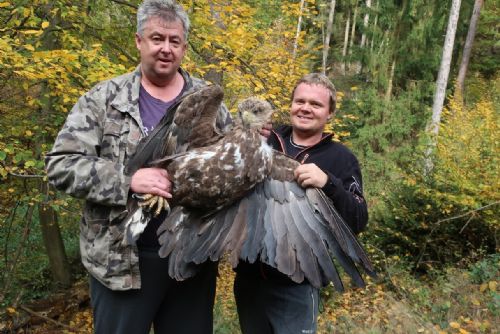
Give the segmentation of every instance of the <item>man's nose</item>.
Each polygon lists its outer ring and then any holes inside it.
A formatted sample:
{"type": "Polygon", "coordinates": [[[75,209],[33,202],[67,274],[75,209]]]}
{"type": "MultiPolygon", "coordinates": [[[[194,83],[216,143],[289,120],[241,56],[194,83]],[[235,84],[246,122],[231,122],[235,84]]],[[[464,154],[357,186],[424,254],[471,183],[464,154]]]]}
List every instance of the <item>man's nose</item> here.
{"type": "Polygon", "coordinates": [[[305,102],[302,106],[302,110],[305,111],[309,112],[313,109],[312,108],[311,104],[306,102],[306,104],[305,102]]]}
{"type": "Polygon", "coordinates": [[[171,45],[168,39],[164,41],[161,45],[161,49],[160,51],[162,52],[169,53],[173,50],[171,50],[171,45]]]}

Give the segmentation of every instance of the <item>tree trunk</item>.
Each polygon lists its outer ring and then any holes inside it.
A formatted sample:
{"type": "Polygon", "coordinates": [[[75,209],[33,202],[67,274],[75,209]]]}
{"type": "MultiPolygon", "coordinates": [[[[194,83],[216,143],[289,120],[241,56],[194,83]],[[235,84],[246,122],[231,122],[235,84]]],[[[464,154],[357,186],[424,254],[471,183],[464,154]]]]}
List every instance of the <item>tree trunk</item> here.
{"type": "Polygon", "coordinates": [[[300,35],[301,29],[302,19],[302,15],[304,8],[305,0],[301,0],[300,5],[300,9],[297,26],[296,34],[294,43],[293,48],[293,58],[295,58],[298,47],[298,43],[300,35]]]}
{"type": "Polygon", "coordinates": [[[379,3],[377,0],[376,5],[376,13],[377,13],[375,17],[373,28],[373,33],[371,37],[370,46],[370,52],[373,52],[374,45],[375,33],[377,29],[378,23],[378,13],[379,3]]]}
{"type": "Polygon", "coordinates": [[[366,32],[368,27],[369,19],[369,11],[371,7],[371,0],[367,0],[366,3],[367,11],[365,14],[363,24],[363,31],[360,46],[362,49],[365,45],[366,41],[366,32]]]}
{"type": "Polygon", "coordinates": [[[369,11],[371,7],[371,0],[367,0],[366,3],[367,12],[365,14],[363,22],[363,29],[362,36],[360,44],[360,49],[362,50],[362,54],[363,56],[362,60],[357,62],[356,69],[356,73],[359,74],[363,71],[363,65],[364,67],[366,61],[363,59],[367,59],[365,58],[366,52],[362,49],[365,47],[366,41],[366,33],[368,29],[369,17],[369,11]]]}
{"type": "MultiPolygon", "coordinates": [[[[60,230],[57,220],[57,215],[53,208],[45,202],[41,202],[39,205],[39,215],[41,230],[46,251],[49,259],[49,263],[53,278],[55,283],[64,286],[69,286],[71,282],[71,273],[64,246],[60,230]]],[[[41,194],[48,194],[48,184],[41,180],[41,194]]]]}
{"type": "Polygon", "coordinates": [[[429,130],[433,135],[437,135],[439,131],[439,125],[445,96],[453,49],[460,8],[461,0],[452,0],[452,7],[450,11],[450,15],[445,39],[440,67],[437,79],[433,105],[432,110],[432,118],[429,130]]]}
{"type": "Polygon", "coordinates": [[[392,59],[388,83],[388,86],[385,97],[386,101],[390,100],[392,96],[393,84],[396,64],[398,63],[398,42],[400,38],[401,32],[404,27],[404,19],[407,14],[408,7],[408,0],[403,0],[401,4],[401,9],[397,17],[394,30],[392,34],[392,43],[389,38],[387,44],[391,47],[390,56],[392,59]]]}
{"type": "Polygon", "coordinates": [[[391,66],[391,68],[388,83],[387,91],[386,92],[385,99],[386,101],[390,101],[392,95],[393,83],[394,76],[396,64],[396,59],[394,56],[391,66]]]}
{"type": "Polygon", "coordinates": [[[460,95],[463,96],[463,91],[464,83],[470,59],[471,51],[475,36],[477,25],[479,19],[481,8],[483,4],[484,0],[475,0],[474,7],[469,26],[468,32],[465,43],[458,75],[457,80],[457,90],[460,95]]]}
{"type": "Polygon", "coordinates": [[[330,9],[328,18],[326,34],[323,47],[323,57],[322,70],[323,74],[326,74],[326,69],[329,50],[330,39],[331,37],[332,32],[334,15],[336,3],[336,0],[331,0],[330,5],[330,9]]]}
{"type": "MultiPolygon", "coordinates": [[[[49,263],[53,278],[55,283],[64,286],[68,286],[71,282],[71,273],[57,219],[57,213],[45,202],[41,202],[38,207],[40,224],[42,234],[47,255],[49,259],[49,263]]],[[[47,30],[42,37],[42,41],[43,49],[48,50],[54,50],[59,48],[61,42],[59,37],[55,31],[47,30]]],[[[53,106],[55,102],[52,96],[50,96],[50,88],[45,82],[42,86],[42,95],[48,96],[42,106],[41,110],[43,114],[48,114],[53,110],[53,106]]],[[[60,10],[57,15],[51,17],[50,26],[55,27],[61,23],[60,10]]],[[[40,191],[48,197],[48,184],[42,180],[40,186],[40,191]]],[[[44,8],[46,13],[50,13],[52,8],[50,4],[44,8]]]]}
{"type": "Polygon", "coordinates": [[[436,87],[432,111],[432,118],[427,130],[431,136],[431,141],[425,155],[425,175],[429,174],[432,170],[433,166],[431,156],[437,135],[438,136],[440,120],[445,97],[453,49],[460,8],[461,0],[452,0],[452,5],[449,18],[440,67],[436,83],[436,87]]]}
{"type": "Polygon", "coordinates": [[[352,25],[350,40],[349,45],[349,54],[352,54],[352,48],[355,34],[356,22],[358,9],[357,2],[354,11],[352,25]]]}
{"type": "Polygon", "coordinates": [[[350,18],[350,11],[347,12],[347,17],[345,29],[344,38],[344,44],[342,54],[342,72],[345,76],[346,74],[346,64],[347,58],[346,60],[348,45],[349,38],[350,18]]]}
{"type": "MultiPolygon", "coordinates": [[[[351,33],[349,44],[349,49],[348,54],[351,55],[352,53],[353,44],[355,35],[356,26],[357,14],[358,10],[357,1],[355,7],[354,11],[352,24],[351,33]]],[[[351,68],[351,58],[348,65],[350,71],[351,68]]]]}

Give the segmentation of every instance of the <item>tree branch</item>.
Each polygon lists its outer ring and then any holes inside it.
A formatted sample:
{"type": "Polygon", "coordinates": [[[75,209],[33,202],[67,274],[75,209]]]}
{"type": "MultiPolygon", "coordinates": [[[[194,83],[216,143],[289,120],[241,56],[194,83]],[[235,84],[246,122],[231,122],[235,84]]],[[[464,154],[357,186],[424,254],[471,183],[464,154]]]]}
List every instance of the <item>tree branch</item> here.
{"type": "Polygon", "coordinates": [[[19,308],[20,308],[28,313],[33,316],[40,318],[44,320],[52,323],[58,326],[66,329],[69,330],[77,332],[78,330],[75,328],[67,325],[48,317],[41,314],[32,310],[26,306],[20,305],[19,308]]]}
{"type": "Polygon", "coordinates": [[[31,178],[42,178],[46,176],[44,175],[36,175],[38,174],[32,175],[28,175],[18,174],[10,172],[7,174],[12,176],[26,179],[31,178]]]}
{"type": "Polygon", "coordinates": [[[500,204],[500,200],[495,202],[491,203],[478,208],[459,215],[440,220],[438,220],[426,238],[422,249],[415,264],[415,268],[417,268],[421,262],[428,244],[431,236],[440,225],[441,223],[461,218],[471,215],[471,216],[463,227],[460,231],[460,234],[476,214],[478,212],[493,206],[500,204]]]}

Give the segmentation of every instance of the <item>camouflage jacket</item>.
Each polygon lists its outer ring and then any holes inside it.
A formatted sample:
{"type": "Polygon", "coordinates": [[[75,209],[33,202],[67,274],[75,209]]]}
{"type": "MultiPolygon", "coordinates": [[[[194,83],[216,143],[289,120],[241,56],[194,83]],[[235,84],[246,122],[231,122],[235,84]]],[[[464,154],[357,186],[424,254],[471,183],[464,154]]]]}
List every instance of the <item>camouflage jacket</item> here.
{"type": "MultiPolygon", "coordinates": [[[[80,226],[80,247],[83,264],[90,274],[112,290],[138,289],[141,285],[138,258],[138,250],[136,245],[125,245],[121,242],[124,230],[123,221],[127,214],[126,205],[129,194],[131,175],[126,175],[125,166],[135,152],[140,140],[144,137],[139,109],[139,96],[141,73],[139,66],[135,71],[100,83],[80,98],[71,111],[50,152],[46,157],[46,168],[49,181],[58,189],[78,198],[82,198],[86,200],[80,226]]],[[[207,84],[203,81],[189,76],[187,72],[180,70],[187,85],[184,93],[207,84]]],[[[226,107],[222,106],[219,111],[218,124],[221,129],[230,117],[226,107]]]]}

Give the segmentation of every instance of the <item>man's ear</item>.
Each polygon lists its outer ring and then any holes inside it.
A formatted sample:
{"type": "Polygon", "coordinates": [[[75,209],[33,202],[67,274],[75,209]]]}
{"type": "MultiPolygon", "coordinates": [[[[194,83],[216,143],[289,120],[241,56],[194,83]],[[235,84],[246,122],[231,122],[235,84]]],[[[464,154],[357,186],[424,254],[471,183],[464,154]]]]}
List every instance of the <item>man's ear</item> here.
{"type": "Polygon", "coordinates": [[[135,37],[135,41],[137,49],[140,50],[141,37],[138,32],[137,34],[136,32],[135,37]]]}

